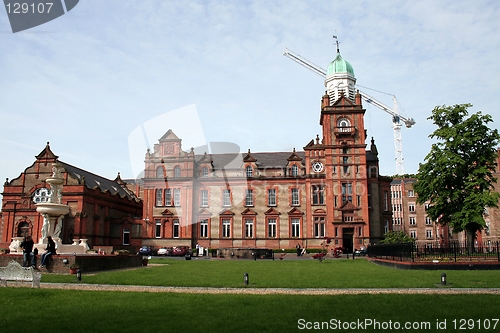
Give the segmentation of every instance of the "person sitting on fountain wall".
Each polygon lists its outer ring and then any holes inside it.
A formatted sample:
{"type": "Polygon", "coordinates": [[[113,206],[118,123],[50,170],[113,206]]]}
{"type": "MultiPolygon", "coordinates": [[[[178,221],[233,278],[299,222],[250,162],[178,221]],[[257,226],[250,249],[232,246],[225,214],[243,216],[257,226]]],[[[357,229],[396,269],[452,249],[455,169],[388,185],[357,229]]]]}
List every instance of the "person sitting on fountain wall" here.
{"type": "Polygon", "coordinates": [[[23,248],[23,267],[28,267],[28,259],[30,264],[29,266],[35,266],[35,256],[33,252],[34,243],[31,236],[27,235],[29,236],[26,236],[22,243],[20,245],[21,248],[23,248]]]}
{"type": "Polygon", "coordinates": [[[52,255],[56,254],[56,249],[55,242],[53,241],[51,236],[48,236],[47,238],[48,242],[47,244],[46,251],[42,254],[41,259],[41,266],[39,267],[43,268],[45,267],[49,259],[52,255]]]}

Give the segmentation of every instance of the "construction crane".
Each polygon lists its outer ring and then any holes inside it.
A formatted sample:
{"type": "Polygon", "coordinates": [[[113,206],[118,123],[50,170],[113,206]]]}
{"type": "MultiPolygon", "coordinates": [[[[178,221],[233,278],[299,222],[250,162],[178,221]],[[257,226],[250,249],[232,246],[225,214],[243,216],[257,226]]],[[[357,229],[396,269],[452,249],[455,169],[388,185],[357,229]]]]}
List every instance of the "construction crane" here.
{"type": "MultiPolygon", "coordinates": [[[[403,153],[401,132],[402,122],[409,128],[415,124],[414,118],[408,118],[400,115],[397,100],[395,95],[387,94],[392,96],[393,104],[393,108],[391,108],[367,94],[359,90],[358,91],[361,96],[366,102],[375,106],[386,112],[392,116],[394,135],[396,169],[397,175],[403,175],[404,173],[403,153]]],[[[286,48],[283,55],[305,67],[324,78],[326,78],[326,70],[316,65],[292,51],[286,48]]]]}

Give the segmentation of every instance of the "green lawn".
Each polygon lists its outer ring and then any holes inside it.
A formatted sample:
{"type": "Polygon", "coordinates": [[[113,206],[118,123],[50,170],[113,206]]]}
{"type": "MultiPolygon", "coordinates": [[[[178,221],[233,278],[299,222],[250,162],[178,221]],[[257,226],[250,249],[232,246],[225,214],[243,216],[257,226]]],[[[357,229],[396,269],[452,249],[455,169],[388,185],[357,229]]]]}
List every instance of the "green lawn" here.
{"type": "MultiPolygon", "coordinates": [[[[332,323],[336,320],[348,322],[371,320],[388,325],[389,321],[403,325],[407,322],[429,323],[431,329],[412,330],[419,331],[436,332],[436,321],[442,322],[446,320],[446,329],[438,332],[456,332],[453,320],[472,319],[476,329],[468,332],[480,332],[476,325],[490,322],[490,332],[500,331],[500,324],[493,330],[493,318],[499,318],[500,297],[489,295],[349,295],[327,296],[257,295],[215,295],[193,294],[114,292],[100,291],[82,291],[18,288],[0,288],[2,307],[0,314],[0,328],[2,333],[27,331],[40,332],[121,332],[239,332],[296,332],[312,330],[299,329],[318,321],[332,323]]],[[[348,330],[330,330],[338,332],[387,332],[391,330],[376,329],[372,326],[355,327],[348,330]]]]}
{"type": "MultiPolygon", "coordinates": [[[[408,294],[312,296],[298,295],[251,295],[156,293],[138,292],[83,291],[19,288],[0,288],[1,309],[0,314],[0,333],[8,333],[26,330],[38,332],[257,332],[292,332],[315,331],[358,332],[390,332],[387,325],[420,325],[419,329],[398,331],[455,332],[464,327],[470,332],[486,331],[484,325],[489,325],[489,331],[500,331],[500,324],[493,319],[499,318],[500,297],[495,295],[464,294],[460,295],[412,295],[408,294]],[[349,329],[334,329],[339,322],[354,325],[349,329]],[[443,327],[445,320],[447,329],[436,329],[437,322],[443,327]]],[[[239,260],[192,260],[154,259],[151,263],[162,264],[135,269],[83,275],[82,283],[178,286],[243,287],[243,273],[249,272],[251,287],[335,288],[432,287],[440,280],[441,271],[421,271],[399,270],[375,265],[363,259],[353,260],[327,260],[322,263],[312,260],[239,260]]],[[[500,273],[496,271],[447,271],[448,281],[455,287],[500,287],[500,273]]],[[[44,274],[41,282],[77,282],[74,275],[44,274]]]]}
{"type": "MultiPolygon", "coordinates": [[[[380,266],[363,259],[351,260],[326,260],[321,263],[315,260],[256,260],[211,260],[200,259],[191,261],[170,259],[154,259],[149,262],[163,265],[131,270],[103,272],[95,275],[87,275],[83,273],[82,283],[119,284],[166,286],[239,287],[243,287],[243,273],[248,272],[250,280],[250,287],[265,288],[277,287],[282,288],[432,288],[439,282],[442,271],[402,270],[380,266]]],[[[445,271],[447,275],[447,282],[458,288],[500,288],[500,271],[445,271]]],[[[67,275],[44,274],[41,282],[76,282],[75,276],[67,275]]]]}

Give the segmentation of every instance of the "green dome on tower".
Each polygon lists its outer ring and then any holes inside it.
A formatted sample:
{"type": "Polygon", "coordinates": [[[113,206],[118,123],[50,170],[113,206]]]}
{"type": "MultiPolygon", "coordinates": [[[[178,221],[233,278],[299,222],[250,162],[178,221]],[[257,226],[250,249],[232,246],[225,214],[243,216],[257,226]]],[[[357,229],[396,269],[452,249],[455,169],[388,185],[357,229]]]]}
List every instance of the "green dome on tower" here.
{"type": "Polygon", "coordinates": [[[348,73],[353,75],[354,77],[354,71],[350,63],[345,60],[341,57],[340,52],[337,52],[337,56],[328,66],[326,75],[328,76],[333,74],[340,73],[348,73]]]}

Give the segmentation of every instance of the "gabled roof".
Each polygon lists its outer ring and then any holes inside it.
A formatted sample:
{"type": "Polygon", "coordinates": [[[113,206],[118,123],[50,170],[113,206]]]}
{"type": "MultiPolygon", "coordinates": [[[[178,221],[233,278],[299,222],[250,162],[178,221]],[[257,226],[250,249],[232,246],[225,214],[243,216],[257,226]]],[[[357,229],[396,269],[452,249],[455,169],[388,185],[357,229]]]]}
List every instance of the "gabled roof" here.
{"type": "Polygon", "coordinates": [[[159,139],[160,143],[162,141],[181,141],[174,132],[170,129],[159,139]]]}
{"type": "Polygon", "coordinates": [[[248,153],[243,157],[243,161],[246,162],[253,162],[257,161],[255,157],[254,157],[250,151],[250,149],[248,149],[248,153]]]}
{"type": "Polygon", "coordinates": [[[46,147],[35,157],[39,160],[40,159],[54,159],[54,160],[58,158],[58,156],[53,153],[50,148],[50,144],[48,141],[46,147]]]}
{"type": "Polygon", "coordinates": [[[289,161],[302,161],[302,157],[300,157],[296,152],[294,147],[292,154],[286,159],[289,161]]]}
{"type": "Polygon", "coordinates": [[[212,161],[212,155],[210,155],[205,152],[203,156],[198,161],[199,164],[206,163],[210,164],[212,161]]]}
{"type": "Polygon", "coordinates": [[[58,161],[70,175],[74,178],[78,180],[80,184],[84,184],[88,189],[98,189],[104,193],[108,192],[112,195],[117,195],[122,198],[126,198],[130,200],[141,201],[132,191],[128,190],[124,184],[120,184],[118,181],[114,181],[94,174],[90,172],[61,161],[58,161]]]}

